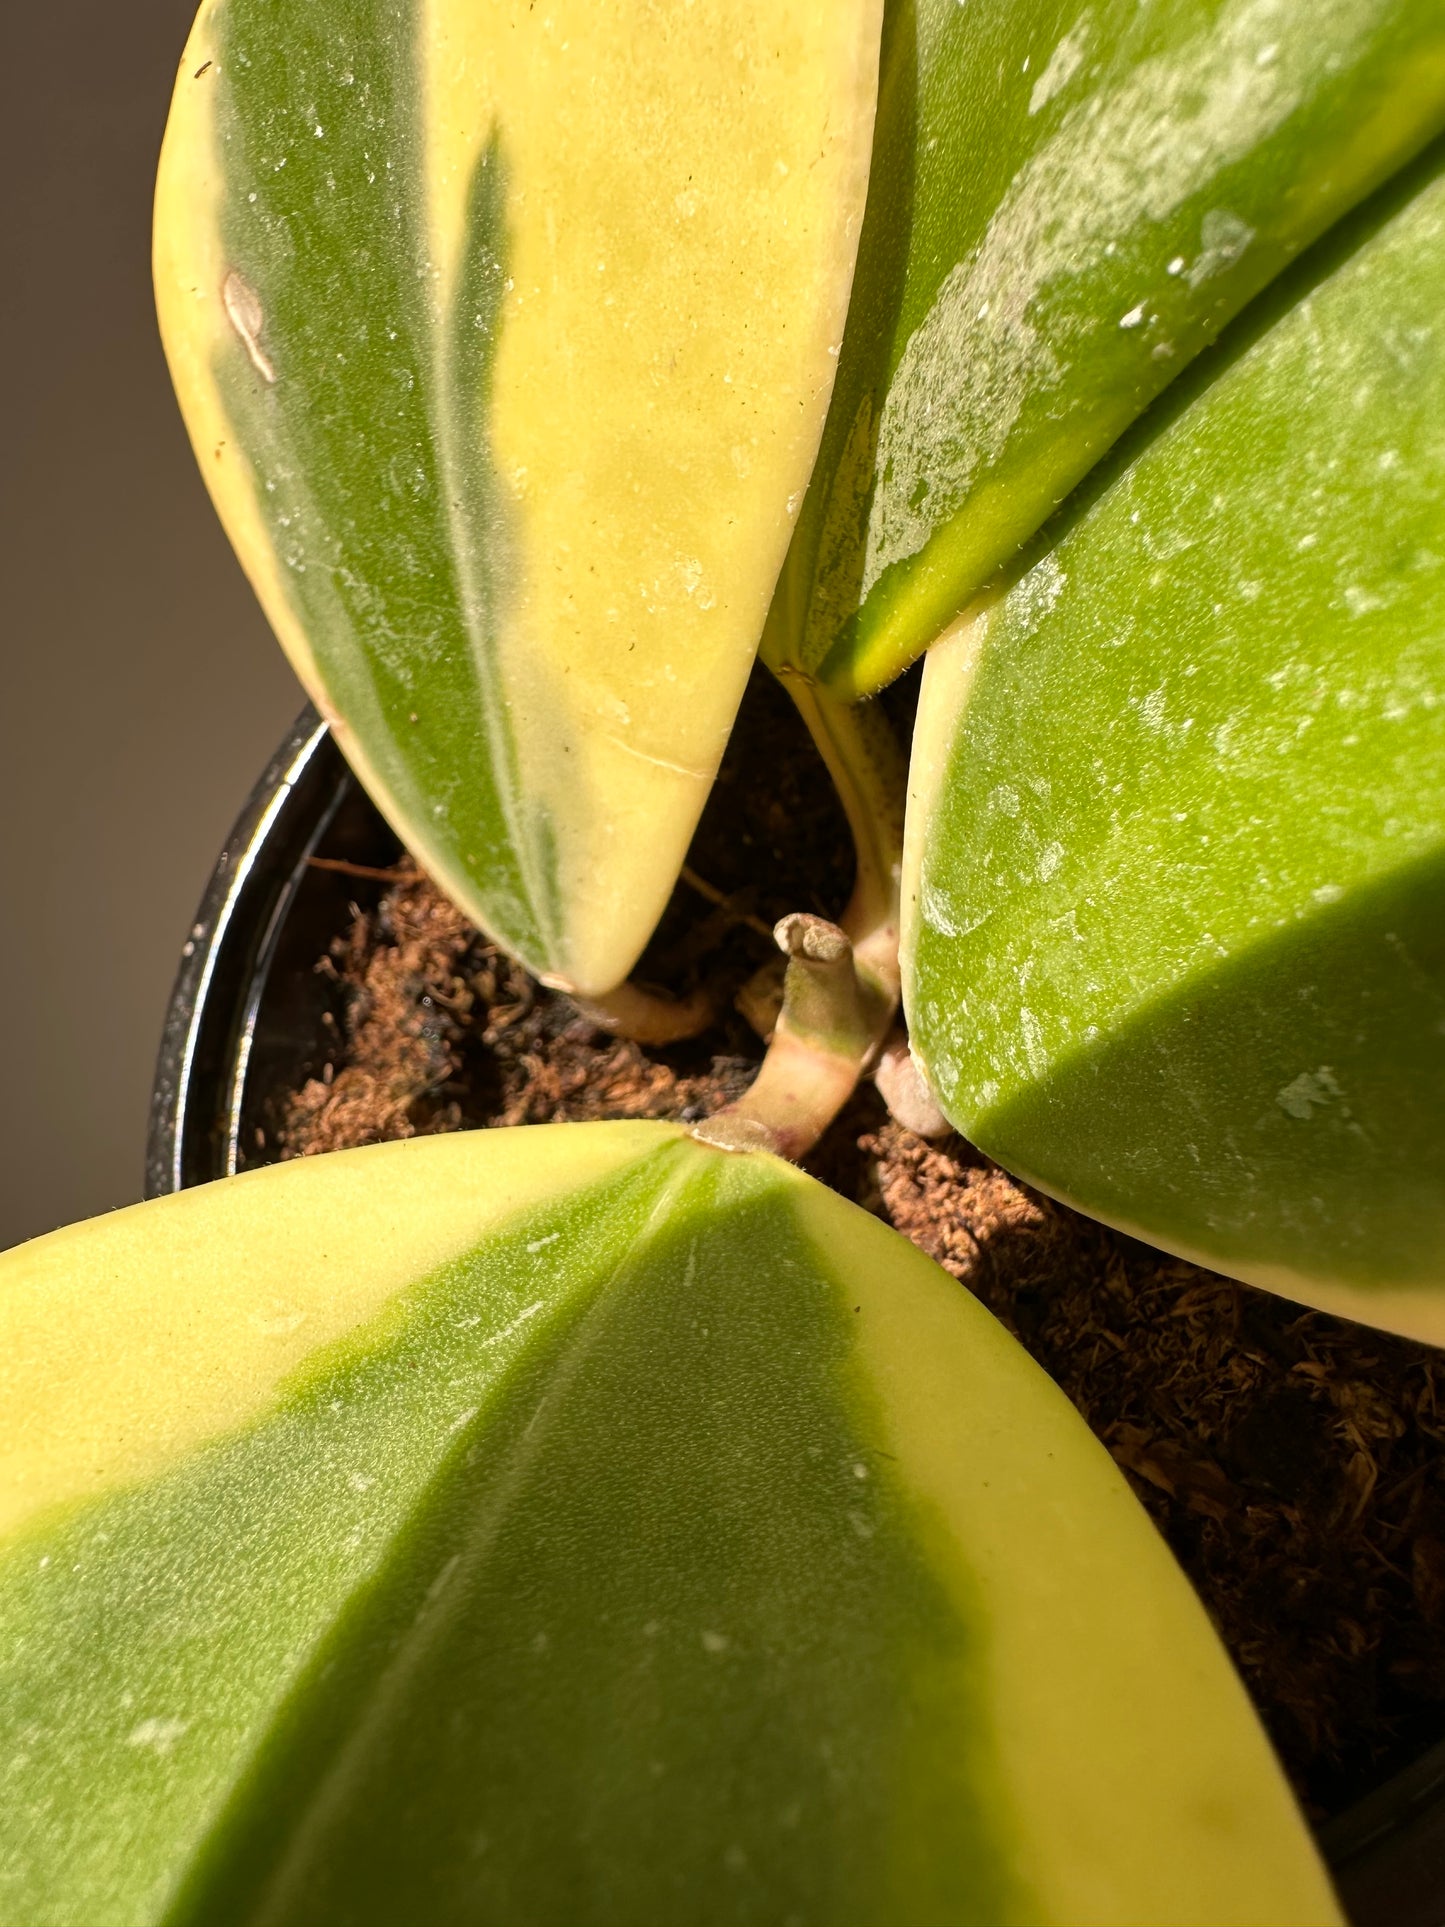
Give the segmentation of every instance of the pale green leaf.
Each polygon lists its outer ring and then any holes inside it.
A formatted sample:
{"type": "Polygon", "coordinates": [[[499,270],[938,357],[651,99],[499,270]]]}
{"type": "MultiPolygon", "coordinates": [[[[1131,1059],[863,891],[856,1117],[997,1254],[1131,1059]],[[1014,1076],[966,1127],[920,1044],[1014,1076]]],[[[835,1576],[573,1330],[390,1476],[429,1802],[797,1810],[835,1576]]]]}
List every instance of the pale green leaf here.
{"type": "Polygon", "coordinates": [[[842,360],[818,465],[784,575],[765,647],[770,661],[815,675],[845,697],[875,690],[924,651],[1041,524],[1118,435],[1279,268],[1445,125],[1445,9],[1432,0],[1213,0],[909,0],[890,14],[870,199],[842,360]]]}
{"type": "Polygon", "coordinates": [[[1010,1170],[1151,1242],[1324,1308],[1445,1343],[1445,321],[1445,157],[1436,150],[1266,314],[1117,472],[1005,598],[927,663],[908,828],[905,990],[914,1040],[950,1118],[1010,1170]]]}
{"type": "Polygon", "coordinates": [[[1230,1927],[1337,1922],[1325,1882],[1262,1734],[1196,1600],[1110,1460],[1060,1393],[963,1288],[882,1225],[779,1161],[703,1147],[673,1126],[608,1124],[430,1138],[290,1164],[117,1214],[0,1257],[0,1497],[0,1918],[11,1927],[318,1927],[318,1923],[612,1927],[780,1921],[920,1927],[1230,1927]]]}

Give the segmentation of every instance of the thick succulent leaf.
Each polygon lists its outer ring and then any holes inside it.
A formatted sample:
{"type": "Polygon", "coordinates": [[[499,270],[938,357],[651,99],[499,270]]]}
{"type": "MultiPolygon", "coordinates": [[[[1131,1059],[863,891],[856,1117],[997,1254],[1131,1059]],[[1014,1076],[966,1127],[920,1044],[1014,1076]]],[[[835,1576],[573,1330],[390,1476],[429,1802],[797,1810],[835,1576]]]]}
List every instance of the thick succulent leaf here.
{"type": "Polygon", "coordinates": [[[672,1126],[610,1124],[424,1139],[265,1170],[75,1228],[0,1258],[4,1542],[0,1560],[0,1920],[32,1927],[143,1923],[638,1923],[793,1919],[864,1924],[1306,1923],[1337,1919],[1300,1820],[1203,1612],[1111,1463],[1066,1401],[974,1299],[888,1229],[779,1161],[703,1147],[672,1126]]]}
{"type": "Polygon", "coordinates": [[[1445,156],[1436,153],[1286,306],[1189,398],[1003,601],[928,660],[908,834],[905,984],[914,1037],[949,1117],[1009,1168],[1102,1218],[1224,1271],[1340,1313],[1445,1342],[1445,329],[1445,156]]]}
{"type": "Polygon", "coordinates": [[[1445,9],[1433,0],[1159,0],[911,0],[890,14],[869,205],[840,371],[814,480],[789,557],[765,648],[774,664],[798,666],[848,696],[876,689],[923,651],[1036,529],[1120,432],[1285,262],[1445,125],[1445,9]]]}
{"type": "Polygon", "coordinates": [[[725,743],[818,444],[841,337],[865,191],[876,88],[880,0],[732,0],[663,10],[641,0],[207,0],[180,68],[158,185],[155,266],[162,335],[195,450],[225,525],[278,634],[367,786],[412,850],[474,917],[540,973],[598,992],[624,977],[666,900],[725,743]]]}

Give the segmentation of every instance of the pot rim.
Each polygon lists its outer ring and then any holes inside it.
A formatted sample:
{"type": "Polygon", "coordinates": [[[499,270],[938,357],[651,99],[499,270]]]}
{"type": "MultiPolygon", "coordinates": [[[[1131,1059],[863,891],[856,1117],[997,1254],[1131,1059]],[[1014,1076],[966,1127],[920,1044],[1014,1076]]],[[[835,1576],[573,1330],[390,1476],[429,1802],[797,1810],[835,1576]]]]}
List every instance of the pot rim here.
{"type": "Polygon", "coordinates": [[[143,1193],[148,1199],[237,1172],[240,1108],[259,1008],[278,934],[314,848],[331,823],[350,778],[325,724],[309,702],[301,711],[244,803],[207,884],[185,942],[166,1010],[150,1098],[143,1193]]]}

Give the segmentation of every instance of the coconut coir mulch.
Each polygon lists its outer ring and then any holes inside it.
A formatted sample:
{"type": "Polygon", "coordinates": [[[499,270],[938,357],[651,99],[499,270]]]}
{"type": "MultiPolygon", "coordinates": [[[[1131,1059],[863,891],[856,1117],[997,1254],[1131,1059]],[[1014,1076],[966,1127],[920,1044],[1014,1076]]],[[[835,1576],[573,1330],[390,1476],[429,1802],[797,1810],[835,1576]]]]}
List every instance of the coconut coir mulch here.
{"type": "MultiPolygon", "coordinates": [[[[1171,1258],[1096,1225],[1015,1182],[959,1137],[929,1144],[895,1125],[867,1086],[808,1161],[815,1174],[893,1224],[978,1295],[1060,1384],[1119,1463],[1200,1592],[1255,1699],[1303,1801],[1318,1818],[1340,1809],[1445,1727],[1445,1355],[1312,1313],[1171,1258]]],[[[657,1051],[613,1038],[486,943],[424,877],[404,865],[375,909],[357,910],[319,964],[344,992],[344,1012],[326,1072],[287,1100],[268,1153],[293,1156],[414,1134],[483,1126],[623,1117],[698,1119],[739,1094],[752,1078],[763,1047],[733,1006],[733,997],[770,956],[769,925],[793,908],[836,915],[848,890],[848,843],[836,807],[786,701],[766,679],[755,679],[713,799],[693,846],[688,870],[637,976],[680,991],[703,979],[717,991],[720,1019],[703,1039],[657,1051]]],[[[907,688],[894,701],[906,723],[907,688]]]]}

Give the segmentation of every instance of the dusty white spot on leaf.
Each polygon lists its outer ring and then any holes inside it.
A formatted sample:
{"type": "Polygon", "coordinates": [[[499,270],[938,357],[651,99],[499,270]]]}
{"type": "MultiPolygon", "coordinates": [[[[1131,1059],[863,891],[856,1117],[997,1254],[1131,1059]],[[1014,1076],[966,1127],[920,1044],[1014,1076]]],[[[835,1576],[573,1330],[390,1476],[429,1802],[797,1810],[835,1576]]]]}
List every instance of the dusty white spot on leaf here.
{"type": "Polygon", "coordinates": [[[1305,1122],[1317,1111],[1341,1096],[1341,1088],[1329,1066],[1321,1066],[1317,1071],[1302,1073],[1279,1091],[1276,1096],[1276,1103],[1291,1117],[1305,1122]]]}
{"type": "Polygon", "coordinates": [[[289,1335],[304,1322],[307,1314],[276,1299],[250,1313],[248,1317],[249,1324],[262,1336],[277,1337],[289,1335]]]}
{"type": "Polygon", "coordinates": [[[1059,41],[1045,69],[1033,86],[1030,96],[1028,111],[1031,117],[1036,114],[1068,85],[1083,63],[1093,24],[1091,10],[1086,9],[1073,26],[1059,41]]]}
{"type": "Polygon", "coordinates": [[[162,1758],[168,1757],[188,1730],[190,1722],[180,1718],[149,1718],[139,1723],[126,1737],[125,1745],[150,1751],[162,1758]]]}
{"type": "Polygon", "coordinates": [[[1210,210],[1203,218],[1201,225],[1201,251],[1184,276],[1192,288],[1232,266],[1243,254],[1255,236],[1255,230],[1238,216],[1226,210],[1210,210]]]}
{"type": "Polygon", "coordinates": [[[1345,603],[1350,615],[1354,618],[1378,611],[1386,606],[1384,599],[1377,594],[1359,585],[1347,585],[1343,592],[1345,603]]]}
{"type": "Polygon", "coordinates": [[[1011,617],[1023,634],[1031,633],[1038,623],[1052,611],[1067,584],[1067,577],[1053,552],[1043,557],[1013,590],[1009,605],[1011,617]]]}
{"type": "MultiPolygon", "coordinates": [[[[503,1327],[483,1342],[488,1348],[503,1342],[544,1309],[544,1301],[537,1301],[526,1307],[503,1327]]],[[[535,1249],[529,1245],[528,1250],[535,1249]]]]}

